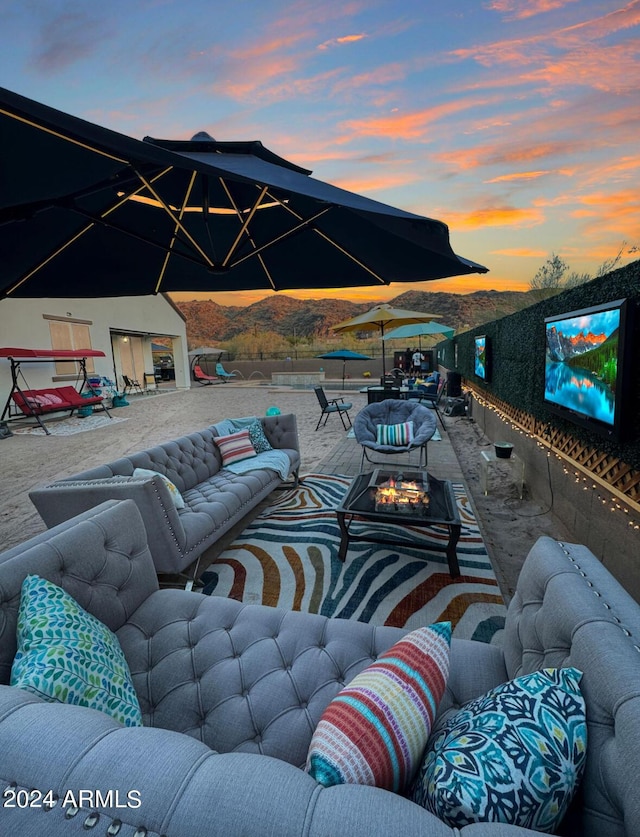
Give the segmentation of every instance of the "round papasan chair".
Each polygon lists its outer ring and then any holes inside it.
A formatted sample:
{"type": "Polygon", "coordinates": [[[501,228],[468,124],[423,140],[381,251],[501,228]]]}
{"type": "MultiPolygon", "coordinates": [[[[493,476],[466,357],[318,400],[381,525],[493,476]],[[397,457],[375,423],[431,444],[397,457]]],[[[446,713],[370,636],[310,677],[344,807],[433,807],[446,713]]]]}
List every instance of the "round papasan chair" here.
{"type": "Polygon", "coordinates": [[[416,449],[420,449],[420,468],[427,468],[427,443],[436,431],[436,417],[433,410],[414,401],[386,399],[380,402],[368,404],[356,415],[353,424],[355,438],[362,446],[361,470],[365,460],[378,465],[376,460],[371,458],[369,454],[396,455],[416,449]],[[393,427],[407,422],[413,422],[413,439],[406,444],[386,444],[378,441],[378,426],[393,427]]]}

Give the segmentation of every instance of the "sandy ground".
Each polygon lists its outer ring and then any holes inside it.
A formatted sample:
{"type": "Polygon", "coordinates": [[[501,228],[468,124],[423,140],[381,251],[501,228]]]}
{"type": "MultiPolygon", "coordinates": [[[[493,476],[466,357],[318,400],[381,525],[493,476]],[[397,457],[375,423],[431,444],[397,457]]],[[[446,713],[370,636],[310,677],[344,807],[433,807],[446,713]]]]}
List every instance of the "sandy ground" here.
{"type": "MultiPolygon", "coordinates": [[[[301,473],[312,473],[344,435],[341,423],[331,420],[324,429],[314,431],[321,410],[313,390],[281,390],[268,386],[230,384],[127,397],[131,406],[111,410],[112,417],[128,420],[71,436],[17,435],[0,441],[0,551],[23,541],[46,528],[28,497],[31,489],[151,446],[201,429],[224,418],[253,415],[264,415],[270,406],[277,406],[282,413],[296,413],[301,449],[301,473]]],[[[356,412],[366,402],[366,397],[357,392],[348,394],[356,412]]],[[[9,424],[14,431],[18,424],[9,424]]]]}
{"type": "Polygon", "coordinates": [[[558,517],[530,496],[526,483],[526,473],[522,499],[511,470],[507,464],[497,463],[491,475],[489,492],[486,496],[481,487],[480,454],[483,449],[491,450],[494,444],[484,434],[480,426],[471,418],[445,418],[449,438],[463,474],[468,493],[489,555],[491,559],[504,599],[508,602],[512,597],[523,562],[534,543],[542,535],[569,542],[577,541],[558,517]]]}

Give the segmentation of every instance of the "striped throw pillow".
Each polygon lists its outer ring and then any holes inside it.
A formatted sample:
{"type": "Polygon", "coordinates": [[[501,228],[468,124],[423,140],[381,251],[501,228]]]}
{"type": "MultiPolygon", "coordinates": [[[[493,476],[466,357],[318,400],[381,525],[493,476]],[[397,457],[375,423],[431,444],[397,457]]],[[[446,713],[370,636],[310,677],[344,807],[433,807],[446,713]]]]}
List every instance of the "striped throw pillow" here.
{"type": "Polygon", "coordinates": [[[401,446],[410,445],[414,438],[413,425],[412,420],[407,422],[391,425],[377,425],[377,444],[382,445],[401,446]]]}
{"type": "Polygon", "coordinates": [[[419,767],[438,705],[443,695],[449,671],[449,655],[451,635],[451,622],[442,622],[415,630],[407,635],[351,681],[333,700],[326,709],[312,737],[306,765],[306,771],[325,787],[337,784],[364,784],[401,792],[410,783],[419,767]]]}
{"type": "Polygon", "coordinates": [[[221,453],[223,466],[226,466],[245,459],[256,456],[256,451],[251,441],[248,428],[236,433],[224,436],[217,437],[213,438],[221,453]]]}

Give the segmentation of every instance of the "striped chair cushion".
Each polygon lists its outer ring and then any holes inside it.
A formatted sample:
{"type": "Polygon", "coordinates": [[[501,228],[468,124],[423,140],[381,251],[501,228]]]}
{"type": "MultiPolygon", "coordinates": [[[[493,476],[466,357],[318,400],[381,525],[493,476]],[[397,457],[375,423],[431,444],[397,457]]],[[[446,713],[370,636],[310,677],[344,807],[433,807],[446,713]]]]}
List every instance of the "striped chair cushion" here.
{"type": "Polygon", "coordinates": [[[449,670],[449,657],[451,625],[448,621],[417,629],[408,634],[357,676],[334,698],[325,711],[313,735],[307,759],[306,771],[321,784],[327,786],[344,783],[371,785],[398,792],[403,791],[418,769],[436,711],[444,692],[449,670]]]}
{"type": "Polygon", "coordinates": [[[251,441],[248,428],[236,433],[225,436],[215,437],[214,440],[220,451],[222,458],[223,467],[224,466],[252,457],[256,456],[256,451],[251,441]]]}
{"type": "Polygon", "coordinates": [[[382,445],[401,446],[410,445],[414,438],[413,425],[413,421],[406,422],[393,425],[377,425],[377,444],[382,445]]]}

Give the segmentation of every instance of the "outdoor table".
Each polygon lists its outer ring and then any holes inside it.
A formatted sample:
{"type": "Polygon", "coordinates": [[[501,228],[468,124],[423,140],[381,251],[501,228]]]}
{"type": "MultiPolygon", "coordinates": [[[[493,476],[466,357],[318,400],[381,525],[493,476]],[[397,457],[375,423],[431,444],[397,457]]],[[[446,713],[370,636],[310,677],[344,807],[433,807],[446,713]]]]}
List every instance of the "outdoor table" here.
{"type": "Polygon", "coordinates": [[[376,510],[375,490],[380,484],[397,475],[397,471],[377,469],[372,472],[362,473],[355,477],[342,503],[336,510],[341,536],[338,558],[345,561],[349,541],[366,541],[394,545],[395,541],[373,534],[370,529],[364,534],[355,534],[350,530],[354,521],[374,522],[425,528],[437,526],[446,526],[449,535],[446,545],[413,543],[411,547],[432,551],[442,550],[446,552],[450,575],[453,579],[460,575],[456,549],[461,532],[461,522],[451,481],[437,479],[424,471],[403,472],[403,480],[425,485],[429,496],[429,504],[417,511],[399,513],[395,510],[388,511],[376,510]]]}

